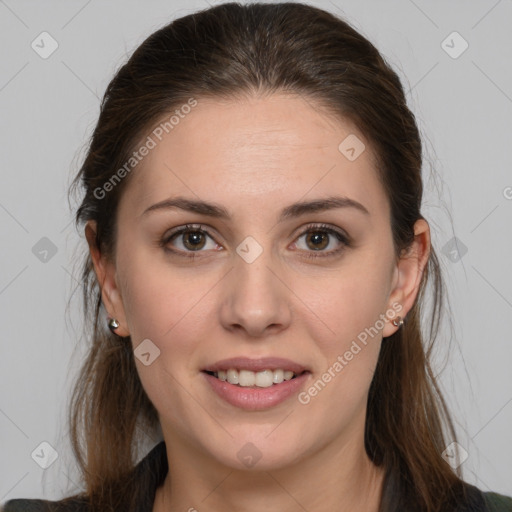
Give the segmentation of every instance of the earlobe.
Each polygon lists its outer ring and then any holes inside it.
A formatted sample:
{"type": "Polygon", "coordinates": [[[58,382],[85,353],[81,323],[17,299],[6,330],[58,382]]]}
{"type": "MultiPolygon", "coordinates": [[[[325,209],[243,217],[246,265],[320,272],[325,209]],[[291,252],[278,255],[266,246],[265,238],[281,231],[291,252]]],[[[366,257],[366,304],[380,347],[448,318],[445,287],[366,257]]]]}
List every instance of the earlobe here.
{"type": "Polygon", "coordinates": [[[96,221],[90,220],[86,223],[85,230],[85,236],[87,240],[92,261],[97,280],[101,290],[102,302],[107,312],[108,318],[115,318],[120,325],[116,328],[115,334],[124,337],[129,336],[124,310],[121,297],[115,277],[115,265],[106,256],[102,254],[96,240],[96,221]]]}
{"type": "MultiPolygon", "coordinates": [[[[399,314],[403,319],[413,306],[418,294],[424,271],[429,259],[431,243],[429,226],[426,220],[422,219],[418,219],[414,226],[415,239],[404,255],[399,258],[395,271],[395,279],[396,283],[388,301],[388,308],[396,310],[396,304],[400,304],[401,308],[399,314]]],[[[383,337],[387,337],[393,334],[399,327],[395,326],[391,318],[384,328],[383,333],[383,337]]]]}

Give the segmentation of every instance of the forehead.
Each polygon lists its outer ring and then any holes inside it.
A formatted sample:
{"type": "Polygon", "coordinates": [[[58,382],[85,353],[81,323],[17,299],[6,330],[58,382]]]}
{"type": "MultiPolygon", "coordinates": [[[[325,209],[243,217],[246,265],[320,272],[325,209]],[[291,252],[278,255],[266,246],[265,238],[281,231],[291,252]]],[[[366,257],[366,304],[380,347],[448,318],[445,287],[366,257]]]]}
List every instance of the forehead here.
{"type": "Polygon", "coordinates": [[[153,146],[135,168],[122,202],[130,202],[133,210],[140,213],[150,204],[174,195],[185,195],[206,200],[210,199],[245,209],[254,213],[264,208],[281,208],[284,200],[289,202],[339,193],[361,202],[376,213],[387,209],[387,200],[378,179],[374,156],[368,142],[350,121],[330,117],[311,100],[296,96],[275,94],[266,97],[223,100],[198,98],[196,106],[173,119],[173,124],[168,123],[173,113],[165,115],[145,137],[150,136],[153,146]]]}

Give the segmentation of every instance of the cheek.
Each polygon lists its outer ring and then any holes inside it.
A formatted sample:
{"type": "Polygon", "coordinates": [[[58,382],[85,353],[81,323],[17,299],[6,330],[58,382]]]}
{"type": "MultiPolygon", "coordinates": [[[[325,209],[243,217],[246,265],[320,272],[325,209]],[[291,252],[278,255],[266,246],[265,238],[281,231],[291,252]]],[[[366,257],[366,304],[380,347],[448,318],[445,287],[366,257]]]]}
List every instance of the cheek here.
{"type": "Polygon", "coordinates": [[[162,354],[173,353],[168,364],[179,363],[183,368],[183,358],[190,355],[196,349],[194,340],[204,339],[204,330],[200,332],[201,322],[209,313],[211,297],[208,291],[215,286],[218,276],[209,275],[191,270],[177,269],[163,259],[140,250],[139,254],[132,254],[119,263],[127,286],[123,292],[123,301],[127,320],[134,347],[147,338],[157,345],[162,354]]]}
{"type": "MultiPolygon", "coordinates": [[[[316,335],[334,345],[338,348],[342,348],[350,340],[366,329],[374,326],[379,319],[379,315],[385,312],[390,288],[389,264],[385,261],[379,260],[375,253],[368,251],[347,260],[339,269],[314,281],[308,279],[308,285],[303,287],[300,280],[296,280],[294,290],[299,297],[305,297],[304,301],[310,309],[309,316],[316,316],[321,322],[314,323],[318,326],[316,335]]],[[[380,321],[377,326],[382,328],[380,321]]]]}
{"type": "Polygon", "coordinates": [[[185,412],[190,410],[190,394],[184,390],[183,383],[188,382],[197,359],[196,354],[200,347],[198,341],[204,339],[204,326],[201,332],[201,320],[207,316],[206,308],[210,307],[207,292],[215,283],[204,276],[171,269],[170,264],[158,263],[154,255],[150,258],[140,254],[133,254],[120,264],[126,284],[123,295],[126,316],[134,350],[144,339],[149,339],[160,351],[159,355],[148,367],[136,360],[137,370],[143,387],[160,414],[181,427],[185,433],[191,420],[185,412]]]}
{"type": "Polygon", "coordinates": [[[308,305],[308,311],[304,310],[304,314],[311,319],[307,324],[309,329],[309,338],[315,341],[323,367],[317,376],[321,381],[311,393],[325,394],[326,403],[342,403],[345,411],[358,407],[371,382],[379,354],[382,330],[385,324],[380,315],[385,314],[390,283],[389,266],[390,259],[386,260],[376,251],[359,252],[357,258],[346,259],[346,264],[341,267],[328,278],[322,278],[311,287],[297,290],[297,295],[307,297],[304,302],[308,305]]]}
{"type": "Polygon", "coordinates": [[[344,293],[338,287],[331,290],[336,299],[318,304],[319,316],[325,319],[330,331],[321,323],[315,322],[316,328],[310,330],[309,337],[314,340],[319,354],[318,361],[322,361],[309,385],[298,397],[299,401],[309,413],[311,423],[322,429],[326,437],[334,436],[340,429],[349,428],[349,424],[365,412],[367,395],[374,373],[380,351],[382,325],[376,325],[380,313],[382,301],[368,295],[369,289],[364,287],[353,275],[353,279],[344,281],[344,293]]]}

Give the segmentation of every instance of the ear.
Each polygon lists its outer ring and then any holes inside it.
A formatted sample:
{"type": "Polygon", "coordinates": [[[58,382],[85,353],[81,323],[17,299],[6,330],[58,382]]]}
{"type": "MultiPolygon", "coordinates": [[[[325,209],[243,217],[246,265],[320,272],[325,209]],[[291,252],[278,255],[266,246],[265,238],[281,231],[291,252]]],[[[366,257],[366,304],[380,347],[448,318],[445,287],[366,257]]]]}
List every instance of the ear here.
{"type": "Polygon", "coordinates": [[[431,242],[429,225],[425,219],[418,219],[414,226],[414,231],[415,237],[411,246],[399,259],[394,270],[393,288],[388,300],[388,308],[393,311],[397,311],[397,315],[392,319],[388,320],[383,330],[383,338],[388,337],[400,328],[393,324],[393,319],[400,315],[403,319],[413,306],[418,293],[424,269],[428,261],[430,253],[431,242]],[[398,313],[397,306],[399,303],[402,308],[398,313]]]}
{"type": "Polygon", "coordinates": [[[116,330],[116,334],[123,337],[129,336],[124,307],[116,279],[116,271],[114,263],[109,260],[105,255],[101,254],[100,249],[96,243],[96,221],[89,220],[86,224],[85,229],[85,234],[88,244],[96,276],[101,290],[102,302],[107,311],[109,317],[117,319],[120,324],[116,330]]]}

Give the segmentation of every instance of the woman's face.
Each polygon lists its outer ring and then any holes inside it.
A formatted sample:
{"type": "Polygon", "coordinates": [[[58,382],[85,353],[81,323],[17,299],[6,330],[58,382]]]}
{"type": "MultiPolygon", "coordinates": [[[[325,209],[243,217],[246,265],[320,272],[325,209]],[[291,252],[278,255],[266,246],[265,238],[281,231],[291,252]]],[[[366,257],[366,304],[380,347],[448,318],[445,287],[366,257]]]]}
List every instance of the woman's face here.
{"type": "Polygon", "coordinates": [[[138,370],[145,391],[158,411],[168,449],[177,455],[189,454],[232,467],[279,468],[333,448],[341,452],[355,446],[362,447],[367,396],[383,338],[397,331],[391,320],[411,308],[419,280],[417,264],[398,263],[393,249],[388,200],[378,178],[368,141],[351,123],[335,121],[299,97],[276,94],[268,97],[229,101],[201,100],[170,129],[151,132],[152,146],[134,169],[119,204],[115,262],[105,265],[103,296],[110,314],[122,322],[118,334],[131,336],[138,370]],[[190,209],[165,204],[180,197],[190,209]],[[287,369],[301,375],[283,382],[287,369]],[[174,231],[188,224],[190,231],[172,236],[174,231]],[[245,386],[235,384],[237,375],[245,386]]]}

